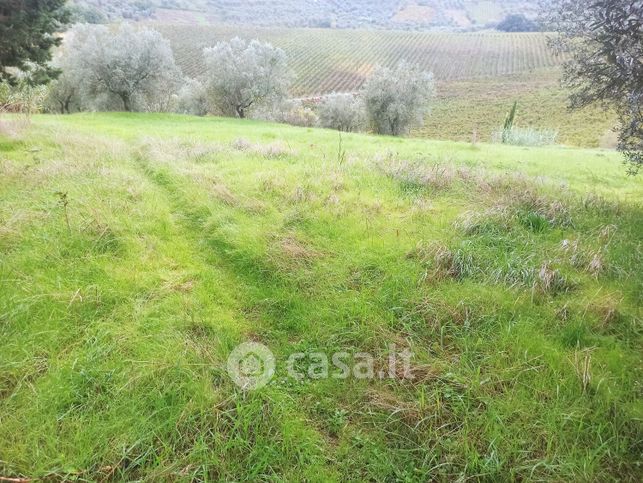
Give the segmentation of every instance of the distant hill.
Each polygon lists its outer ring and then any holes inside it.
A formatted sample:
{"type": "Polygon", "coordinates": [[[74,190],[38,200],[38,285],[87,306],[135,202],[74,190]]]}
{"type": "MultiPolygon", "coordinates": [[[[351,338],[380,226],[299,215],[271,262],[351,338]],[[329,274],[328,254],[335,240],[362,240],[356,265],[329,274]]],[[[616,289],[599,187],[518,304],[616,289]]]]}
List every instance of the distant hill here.
{"type": "Polygon", "coordinates": [[[509,14],[523,14],[531,18],[537,14],[535,2],[522,0],[313,0],[137,0],[132,2],[123,0],[73,0],[82,10],[100,14],[109,20],[121,18],[139,20],[151,18],[167,23],[205,25],[215,23],[224,23],[263,26],[335,28],[383,28],[390,29],[470,31],[493,27],[509,14]]]}

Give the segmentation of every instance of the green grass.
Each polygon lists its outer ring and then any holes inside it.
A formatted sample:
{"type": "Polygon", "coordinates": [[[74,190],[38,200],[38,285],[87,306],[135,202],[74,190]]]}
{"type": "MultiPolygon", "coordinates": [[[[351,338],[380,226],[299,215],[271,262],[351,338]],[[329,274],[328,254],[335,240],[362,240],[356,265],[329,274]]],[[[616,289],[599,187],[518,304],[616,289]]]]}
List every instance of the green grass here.
{"type": "Polygon", "coordinates": [[[82,480],[323,481],[532,480],[638,480],[641,461],[641,260],[643,180],[626,177],[618,156],[611,151],[515,147],[353,135],[343,137],[346,157],[338,157],[338,133],[255,122],[165,115],[84,114],[64,117],[37,116],[20,139],[0,137],[0,476],[82,480]],[[291,380],[284,370],[285,359],[294,351],[369,352],[386,362],[389,342],[413,351],[414,380],[291,380]],[[277,355],[277,375],[267,387],[244,394],[226,374],[226,357],[237,344],[250,340],[265,344],[277,355]]]}
{"type": "Polygon", "coordinates": [[[544,69],[524,74],[437,83],[437,98],[432,102],[431,110],[423,126],[414,132],[415,136],[471,142],[475,133],[478,140],[485,142],[491,141],[493,133],[502,127],[503,122],[514,101],[518,102],[516,125],[525,128],[555,130],[559,132],[557,143],[571,146],[613,148],[616,144],[616,135],[612,130],[618,125],[615,115],[595,107],[572,111],[568,109],[569,93],[559,86],[559,69],[544,69]]]}

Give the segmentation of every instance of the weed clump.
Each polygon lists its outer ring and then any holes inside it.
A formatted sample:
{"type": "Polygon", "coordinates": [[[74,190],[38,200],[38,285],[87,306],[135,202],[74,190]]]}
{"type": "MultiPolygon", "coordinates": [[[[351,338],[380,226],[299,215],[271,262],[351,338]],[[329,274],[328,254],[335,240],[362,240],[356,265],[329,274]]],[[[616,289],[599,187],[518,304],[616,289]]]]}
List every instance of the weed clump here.
{"type": "Polygon", "coordinates": [[[566,239],[561,242],[561,247],[564,254],[568,258],[569,262],[573,267],[584,271],[595,277],[597,277],[607,271],[608,265],[606,258],[607,249],[606,245],[597,250],[583,248],[578,240],[572,240],[566,239]]]}
{"type": "Polygon", "coordinates": [[[451,167],[437,164],[429,165],[419,162],[413,163],[399,162],[385,168],[388,176],[408,186],[414,186],[431,189],[437,191],[445,190],[451,186],[456,177],[456,171],[451,167]]]}
{"type": "Polygon", "coordinates": [[[231,147],[235,150],[240,151],[246,151],[251,149],[253,145],[250,141],[244,138],[237,138],[231,143],[231,147]]]}
{"type": "Polygon", "coordinates": [[[511,216],[506,207],[498,206],[481,212],[467,211],[458,217],[454,223],[454,227],[466,235],[497,235],[510,229],[511,216]]]}
{"type": "Polygon", "coordinates": [[[463,248],[452,249],[440,243],[432,243],[427,245],[420,243],[407,257],[420,260],[426,267],[421,280],[436,280],[451,279],[460,280],[471,276],[477,270],[473,260],[473,255],[463,248]]]}

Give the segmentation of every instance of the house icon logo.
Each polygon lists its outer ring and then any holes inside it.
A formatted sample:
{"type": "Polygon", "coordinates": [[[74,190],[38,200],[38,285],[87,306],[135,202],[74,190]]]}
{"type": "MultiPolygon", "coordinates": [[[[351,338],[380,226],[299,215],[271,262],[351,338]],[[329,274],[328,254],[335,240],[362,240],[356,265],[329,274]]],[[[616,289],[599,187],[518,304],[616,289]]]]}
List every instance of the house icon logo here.
{"type": "Polygon", "coordinates": [[[234,382],[243,390],[256,390],[268,384],[274,375],[276,363],[274,355],[265,345],[252,342],[241,344],[234,349],[228,358],[227,365],[228,373],[234,382]]]}

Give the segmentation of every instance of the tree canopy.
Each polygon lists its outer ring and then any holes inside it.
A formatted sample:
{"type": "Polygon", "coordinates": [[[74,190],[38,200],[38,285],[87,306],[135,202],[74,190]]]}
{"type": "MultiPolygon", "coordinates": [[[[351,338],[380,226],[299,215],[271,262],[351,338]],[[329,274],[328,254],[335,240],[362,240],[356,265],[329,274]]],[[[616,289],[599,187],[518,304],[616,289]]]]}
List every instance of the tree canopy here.
{"type": "Polygon", "coordinates": [[[46,83],[59,72],[48,64],[51,59],[51,48],[60,44],[62,38],[56,34],[69,19],[69,13],[65,6],[65,0],[1,0],[0,5],[0,80],[5,80],[11,83],[15,83],[19,76],[19,72],[27,73],[31,83],[36,84],[46,83]]]}
{"type": "Polygon", "coordinates": [[[580,108],[593,103],[598,103],[617,112],[620,119],[619,148],[624,154],[630,168],[629,173],[637,173],[643,164],[643,0],[556,0],[555,5],[547,17],[550,24],[560,35],[552,41],[554,48],[571,56],[564,66],[564,83],[572,90],[571,107],[580,108]]]}
{"type": "Polygon", "coordinates": [[[370,125],[376,133],[397,136],[405,134],[412,128],[422,124],[428,108],[430,99],[435,95],[433,74],[422,70],[419,66],[400,62],[396,68],[392,69],[379,67],[365,84],[361,93],[370,125]]]}
{"type": "Polygon", "coordinates": [[[207,71],[206,85],[208,94],[214,104],[225,114],[245,118],[250,110],[263,103],[282,101],[287,95],[292,76],[288,68],[286,55],[283,50],[276,48],[269,44],[255,40],[248,42],[239,38],[235,38],[228,42],[221,42],[212,48],[205,48],[204,55],[207,71]]]}
{"type": "Polygon", "coordinates": [[[539,30],[537,23],[521,14],[512,14],[507,16],[497,25],[496,29],[500,31],[509,32],[534,32],[539,30]]]}
{"type": "MultiPolygon", "coordinates": [[[[146,28],[137,29],[134,25],[124,23],[114,30],[102,25],[77,25],[69,32],[64,47],[63,54],[58,61],[64,71],[64,76],[54,86],[64,98],[70,87],[82,96],[83,103],[94,109],[135,111],[146,110],[164,110],[180,79],[180,69],[176,66],[170,44],[157,31],[146,28]]],[[[64,100],[61,109],[66,110],[64,100]]]]}

